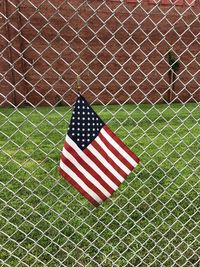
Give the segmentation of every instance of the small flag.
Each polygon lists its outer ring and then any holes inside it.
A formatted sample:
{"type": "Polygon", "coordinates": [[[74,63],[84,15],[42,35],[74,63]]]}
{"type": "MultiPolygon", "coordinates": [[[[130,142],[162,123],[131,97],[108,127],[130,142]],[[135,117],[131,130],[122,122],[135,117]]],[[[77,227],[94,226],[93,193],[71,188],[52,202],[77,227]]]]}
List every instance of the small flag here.
{"type": "Polygon", "coordinates": [[[62,176],[70,183],[85,197],[94,205],[97,206],[103,202],[115,192],[120,185],[139,162],[139,158],[115,135],[96,113],[87,102],[83,96],[79,95],[76,101],[68,131],[65,140],[63,150],[61,155],[59,171],[62,176]]]}

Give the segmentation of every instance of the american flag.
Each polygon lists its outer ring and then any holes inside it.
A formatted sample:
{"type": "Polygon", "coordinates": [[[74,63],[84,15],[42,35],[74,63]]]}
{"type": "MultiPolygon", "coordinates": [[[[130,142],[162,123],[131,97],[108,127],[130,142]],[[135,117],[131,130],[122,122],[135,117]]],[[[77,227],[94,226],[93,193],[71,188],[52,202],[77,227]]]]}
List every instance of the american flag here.
{"type": "Polygon", "coordinates": [[[139,158],[115,135],[96,113],[87,102],[83,96],[79,95],[76,101],[69,127],[65,140],[60,160],[59,173],[71,184],[86,198],[94,205],[97,206],[111,196],[139,162],[139,158]]]}

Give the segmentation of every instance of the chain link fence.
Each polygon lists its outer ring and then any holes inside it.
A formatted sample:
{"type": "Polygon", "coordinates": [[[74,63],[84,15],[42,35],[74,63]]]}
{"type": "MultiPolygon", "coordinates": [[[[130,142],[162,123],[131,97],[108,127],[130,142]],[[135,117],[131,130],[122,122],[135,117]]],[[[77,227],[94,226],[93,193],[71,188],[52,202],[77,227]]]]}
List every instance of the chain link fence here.
{"type": "Polygon", "coordinates": [[[199,119],[200,115],[199,104],[200,97],[199,86],[199,16],[200,6],[198,1],[183,0],[171,1],[131,1],[29,0],[0,0],[1,16],[0,20],[1,46],[0,129],[0,208],[0,266],[53,266],[95,267],[134,266],[169,267],[173,266],[198,267],[200,263],[199,256],[199,178],[200,168],[199,119]],[[81,195],[58,174],[59,159],[71,114],[71,109],[78,91],[82,93],[101,117],[116,133],[141,159],[141,163],[111,198],[97,208],[92,207],[81,195]]]}

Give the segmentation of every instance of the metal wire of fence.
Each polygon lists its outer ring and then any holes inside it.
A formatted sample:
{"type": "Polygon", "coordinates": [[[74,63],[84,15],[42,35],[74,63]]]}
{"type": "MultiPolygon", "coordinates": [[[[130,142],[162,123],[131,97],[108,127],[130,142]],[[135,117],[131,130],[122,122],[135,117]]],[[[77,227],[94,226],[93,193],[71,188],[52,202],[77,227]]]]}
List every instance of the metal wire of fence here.
{"type": "Polygon", "coordinates": [[[199,126],[199,1],[112,1],[14,0],[0,1],[1,16],[0,21],[1,45],[0,132],[0,142],[1,146],[0,161],[1,166],[0,173],[0,260],[1,266],[88,266],[153,266],[199,266],[199,161],[200,157],[199,126]],[[127,179],[116,193],[98,208],[94,208],[58,174],[59,159],[71,114],[71,107],[75,100],[77,92],[77,76],[80,77],[81,92],[94,107],[97,112],[126,144],[139,156],[142,162],[127,179]]]}

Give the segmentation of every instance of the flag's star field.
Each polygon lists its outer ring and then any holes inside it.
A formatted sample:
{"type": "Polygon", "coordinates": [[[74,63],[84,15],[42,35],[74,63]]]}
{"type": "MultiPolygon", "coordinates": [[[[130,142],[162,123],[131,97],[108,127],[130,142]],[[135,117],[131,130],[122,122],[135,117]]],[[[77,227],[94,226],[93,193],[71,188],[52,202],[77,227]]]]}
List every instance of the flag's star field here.
{"type": "Polygon", "coordinates": [[[68,134],[74,141],[82,150],[86,148],[96,137],[104,125],[104,123],[91,107],[89,105],[85,99],[81,96],[79,96],[74,107],[72,117],[69,128],[68,134]]]}

